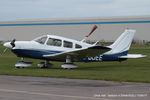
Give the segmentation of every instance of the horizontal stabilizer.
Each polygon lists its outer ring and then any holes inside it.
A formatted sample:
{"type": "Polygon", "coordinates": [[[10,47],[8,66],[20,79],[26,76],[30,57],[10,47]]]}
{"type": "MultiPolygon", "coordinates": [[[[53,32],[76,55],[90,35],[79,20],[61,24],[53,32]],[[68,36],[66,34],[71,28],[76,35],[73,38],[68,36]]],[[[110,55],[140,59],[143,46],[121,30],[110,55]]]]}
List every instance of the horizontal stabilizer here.
{"type": "Polygon", "coordinates": [[[136,54],[129,54],[125,56],[121,56],[118,58],[142,58],[147,56],[148,55],[136,54]]]}

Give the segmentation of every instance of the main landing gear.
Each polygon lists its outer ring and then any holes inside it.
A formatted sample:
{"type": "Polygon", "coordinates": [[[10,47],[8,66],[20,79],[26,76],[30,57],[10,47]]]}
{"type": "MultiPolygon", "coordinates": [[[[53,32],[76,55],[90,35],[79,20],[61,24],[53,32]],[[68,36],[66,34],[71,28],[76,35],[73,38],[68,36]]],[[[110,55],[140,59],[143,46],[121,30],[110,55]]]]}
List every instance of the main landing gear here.
{"type": "Polygon", "coordinates": [[[26,62],[25,63],[24,58],[20,58],[22,59],[16,63],[15,66],[17,68],[24,68],[28,67],[32,65],[32,62],[26,62]]]}
{"type": "Polygon", "coordinates": [[[47,61],[46,59],[45,62],[42,62],[37,65],[38,67],[43,68],[49,68],[53,67],[53,64],[49,63],[48,59],[47,61]]]}
{"type": "Polygon", "coordinates": [[[71,56],[67,55],[69,56],[66,56],[66,63],[65,63],[62,65],[61,66],[62,68],[67,69],[73,69],[79,67],[77,65],[73,64],[73,62],[71,60],[71,56]]]}

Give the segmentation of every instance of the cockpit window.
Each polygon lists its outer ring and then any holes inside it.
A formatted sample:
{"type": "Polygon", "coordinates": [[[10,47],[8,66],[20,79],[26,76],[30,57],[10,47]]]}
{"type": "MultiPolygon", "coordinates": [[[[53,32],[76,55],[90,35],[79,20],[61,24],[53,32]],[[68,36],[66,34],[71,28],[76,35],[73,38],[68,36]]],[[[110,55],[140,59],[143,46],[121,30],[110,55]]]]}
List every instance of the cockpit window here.
{"type": "Polygon", "coordinates": [[[62,45],[62,41],[58,39],[50,38],[49,38],[47,42],[47,45],[56,46],[61,46],[62,45]]]}
{"type": "Polygon", "coordinates": [[[82,46],[78,44],[75,44],[75,48],[82,48],[82,46]]]}
{"type": "Polygon", "coordinates": [[[68,41],[64,41],[64,47],[68,48],[72,48],[73,47],[73,43],[68,41]]]}
{"type": "Polygon", "coordinates": [[[45,37],[40,37],[40,38],[33,40],[41,44],[44,44],[47,38],[47,36],[43,36],[45,37]]]}

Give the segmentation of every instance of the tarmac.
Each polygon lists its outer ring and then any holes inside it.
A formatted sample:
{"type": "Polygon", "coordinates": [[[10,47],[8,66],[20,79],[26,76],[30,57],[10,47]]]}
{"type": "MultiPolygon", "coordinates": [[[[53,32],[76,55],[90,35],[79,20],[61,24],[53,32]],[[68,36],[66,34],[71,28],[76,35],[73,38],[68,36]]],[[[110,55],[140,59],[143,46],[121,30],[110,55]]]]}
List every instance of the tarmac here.
{"type": "Polygon", "coordinates": [[[57,78],[37,77],[14,76],[9,76],[1,75],[0,78],[0,100],[150,100],[150,83],[141,83],[123,82],[103,81],[99,80],[95,80],[75,79],[69,79],[57,78]]]}

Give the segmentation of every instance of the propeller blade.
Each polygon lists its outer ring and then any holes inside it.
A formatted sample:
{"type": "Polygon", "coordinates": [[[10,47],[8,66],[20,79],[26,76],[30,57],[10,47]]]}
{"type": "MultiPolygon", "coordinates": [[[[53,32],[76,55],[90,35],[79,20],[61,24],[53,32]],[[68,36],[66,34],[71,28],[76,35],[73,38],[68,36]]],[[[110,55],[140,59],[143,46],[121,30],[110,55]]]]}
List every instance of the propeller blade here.
{"type": "Polygon", "coordinates": [[[4,54],[6,52],[8,48],[5,48],[3,52],[4,54]]]}
{"type": "Polygon", "coordinates": [[[96,25],[95,24],[89,34],[84,37],[85,38],[80,41],[83,42],[95,31],[98,27],[97,25],[96,25]]]}
{"type": "Polygon", "coordinates": [[[13,39],[10,44],[13,46],[11,47],[15,47],[15,43],[16,39],[13,39]]]}
{"type": "Polygon", "coordinates": [[[94,25],[94,26],[88,35],[84,36],[87,37],[88,37],[98,28],[97,25],[94,25]]]}

